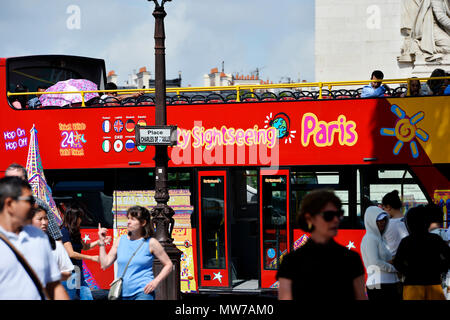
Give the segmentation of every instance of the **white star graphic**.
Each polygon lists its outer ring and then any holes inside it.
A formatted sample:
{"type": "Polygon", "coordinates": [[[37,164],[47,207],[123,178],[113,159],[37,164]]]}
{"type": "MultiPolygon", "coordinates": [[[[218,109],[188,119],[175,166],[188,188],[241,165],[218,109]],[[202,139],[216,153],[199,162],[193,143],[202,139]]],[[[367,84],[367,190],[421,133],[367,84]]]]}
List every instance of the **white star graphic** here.
{"type": "Polygon", "coordinates": [[[350,251],[352,248],[356,248],[354,244],[354,242],[350,241],[348,242],[350,243],[346,246],[350,251]]]}
{"type": "Polygon", "coordinates": [[[214,276],[213,280],[217,280],[215,279],[219,280],[220,284],[221,282],[221,280],[223,276],[221,275],[220,270],[218,273],[214,273],[213,271],[214,276]]]}
{"type": "Polygon", "coordinates": [[[84,242],[90,241],[91,240],[88,234],[85,234],[84,238],[83,239],[84,242]]]}

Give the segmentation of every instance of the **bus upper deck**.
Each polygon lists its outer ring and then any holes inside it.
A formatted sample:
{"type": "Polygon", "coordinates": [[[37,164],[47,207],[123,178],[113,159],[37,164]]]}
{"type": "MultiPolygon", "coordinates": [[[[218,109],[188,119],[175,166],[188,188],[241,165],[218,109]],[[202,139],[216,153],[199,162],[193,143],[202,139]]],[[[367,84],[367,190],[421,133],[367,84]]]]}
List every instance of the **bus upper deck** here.
{"type": "MultiPolygon", "coordinates": [[[[450,212],[449,159],[450,99],[446,96],[409,97],[405,87],[400,86],[383,98],[371,99],[357,98],[358,91],[350,86],[361,86],[371,81],[198,88],[168,88],[167,123],[178,127],[178,145],[169,148],[169,169],[170,205],[174,207],[176,223],[173,236],[177,245],[185,254],[182,269],[182,289],[187,292],[216,288],[231,289],[239,287],[243,280],[252,281],[257,289],[276,288],[275,271],[284,254],[302,244],[305,238],[295,223],[295,215],[304,193],[316,188],[332,188],[343,201],[345,214],[338,237],[339,242],[358,252],[363,232],[363,213],[367,203],[380,201],[384,193],[398,189],[407,207],[434,201],[443,207],[446,215],[450,212]]],[[[69,79],[86,79],[96,84],[99,92],[105,92],[106,82],[104,60],[66,56],[34,56],[0,60],[0,103],[2,138],[0,165],[1,172],[12,162],[23,164],[39,160],[57,205],[69,200],[81,201],[88,209],[89,221],[84,221],[84,236],[95,240],[95,228],[99,222],[118,233],[124,231],[124,213],[131,204],[154,205],[154,148],[136,145],[135,140],[136,125],[154,125],[155,109],[151,88],[137,100],[105,101],[80,99],[79,106],[13,109],[10,99],[15,96],[14,88],[19,83],[34,91],[39,85],[47,86],[69,79]]],[[[86,262],[86,269],[93,285],[106,289],[113,275],[103,271],[94,263],[86,262]]],[[[406,84],[410,79],[394,79],[383,82],[406,84]]],[[[120,93],[131,93],[139,90],[126,89],[120,93]]]]}
{"type": "MultiPolygon", "coordinates": [[[[149,93],[139,99],[130,99],[125,101],[111,100],[107,106],[154,105],[153,89],[141,90],[132,89],[112,90],[104,90],[106,86],[106,75],[104,60],[74,56],[50,55],[7,58],[0,58],[0,67],[5,68],[6,93],[9,99],[25,96],[29,97],[35,95],[39,97],[47,94],[37,90],[40,88],[50,87],[60,81],[71,79],[85,79],[93,82],[101,92],[131,93],[137,91],[149,93]],[[17,86],[24,88],[29,92],[15,93],[17,86]]],[[[362,85],[368,84],[373,80],[363,81],[317,82],[307,83],[287,83],[259,85],[235,85],[231,86],[172,88],[167,89],[166,104],[226,103],[239,102],[280,101],[330,99],[348,99],[361,97],[362,85]]],[[[383,80],[383,84],[394,84],[398,86],[394,88],[387,87],[384,97],[406,97],[411,96],[410,90],[412,81],[418,81],[424,83],[427,79],[447,85],[449,77],[436,77],[434,78],[423,78],[389,79],[383,80]]],[[[84,94],[93,92],[88,90],[80,90],[81,98],[80,103],[66,105],[67,107],[82,106],[99,106],[99,98],[87,102],[84,94]]],[[[45,107],[38,104],[37,108],[45,107]]],[[[65,92],[70,95],[75,92],[65,92]]]]}

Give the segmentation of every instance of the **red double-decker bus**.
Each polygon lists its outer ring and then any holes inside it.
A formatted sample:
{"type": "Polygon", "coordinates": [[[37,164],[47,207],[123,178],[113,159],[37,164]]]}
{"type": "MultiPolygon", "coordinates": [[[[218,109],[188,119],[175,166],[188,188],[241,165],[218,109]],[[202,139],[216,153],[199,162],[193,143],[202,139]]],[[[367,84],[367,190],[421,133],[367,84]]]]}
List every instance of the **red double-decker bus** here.
{"type": "MultiPolygon", "coordinates": [[[[446,96],[412,97],[387,96],[383,98],[363,99],[357,96],[358,91],[332,90],[326,93],[321,84],[319,94],[305,90],[306,84],[299,84],[297,89],[292,85],[282,93],[280,86],[212,88],[186,88],[168,89],[167,123],[178,127],[178,145],[169,149],[169,172],[170,204],[175,210],[174,242],[182,250],[181,277],[183,292],[260,292],[277,290],[275,275],[283,255],[305,243],[306,237],[295,223],[295,216],[302,198],[308,191],[319,188],[332,188],[343,202],[345,213],[336,241],[358,252],[364,231],[362,214],[368,202],[379,202],[384,194],[395,189],[399,190],[406,207],[432,202],[440,204],[447,215],[450,210],[449,162],[450,158],[449,133],[450,99],[446,96]]],[[[86,207],[89,219],[83,222],[82,236],[86,241],[97,239],[97,226],[99,222],[117,236],[126,230],[125,210],[136,203],[151,208],[154,204],[154,148],[137,146],[135,140],[135,125],[154,125],[155,113],[151,90],[137,99],[113,103],[102,103],[98,100],[64,107],[48,107],[15,109],[12,103],[14,90],[19,83],[35,93],[38,86],[48,86],[67,79],[86,79],[95,83],[100,91],[106,86],[105,62],[100,59],[55,55],[0,58],[1,131],[0,168],[3,172],[12,161],[26,166],[34,126],[38,140],[40,157],[47,181],[57,206],[76,199],[86,207]]],[[[103,272],[98,264],[88,261],[84,266],[91,289],[107,289],[114,277],[113,267],[103,272]]]]}

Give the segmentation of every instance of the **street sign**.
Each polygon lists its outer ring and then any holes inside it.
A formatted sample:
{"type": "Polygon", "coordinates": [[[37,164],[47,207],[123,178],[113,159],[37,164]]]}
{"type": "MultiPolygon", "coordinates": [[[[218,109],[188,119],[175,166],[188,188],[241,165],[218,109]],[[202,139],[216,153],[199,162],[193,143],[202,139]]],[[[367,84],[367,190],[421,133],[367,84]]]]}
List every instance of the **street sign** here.
{"type": "Polygon", "coordinates": [[[144,145],[160,145],[177,146],[177,126],[142,126],[136,125],[135,135],[136,141],[137,146],[144,145]]]}

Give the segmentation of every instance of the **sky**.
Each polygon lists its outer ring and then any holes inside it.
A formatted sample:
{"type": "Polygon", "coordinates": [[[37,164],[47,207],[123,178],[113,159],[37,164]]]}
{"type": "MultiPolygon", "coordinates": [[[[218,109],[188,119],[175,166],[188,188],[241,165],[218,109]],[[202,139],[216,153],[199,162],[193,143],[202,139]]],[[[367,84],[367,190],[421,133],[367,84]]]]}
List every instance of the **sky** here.
{"type": "MultiPolygon", "coordinates": [[[[167,15],[165,19],[166,49],[166,79],[176,78],[181,70],[182,86],[203,86],[203,76],[215,67],[221,69],[223,60],[225,73],[249,75],[258,68],[261,79],[273,81],[273,83],[303,80],[314,81],[314,0],[174,0],[165,4],[167,15]]],[[[145,66],[154,78],[154,32],[153,1],[143,0],[3,0],[0,15],[0,57],[46,54],[62,54],[83,56],[105,59],[106,71],[114,70],[118,77],[118,85],[123,85],[133,71],[145,66]]]]}

